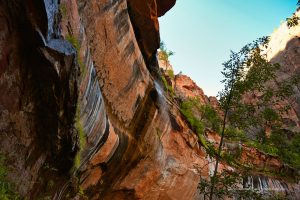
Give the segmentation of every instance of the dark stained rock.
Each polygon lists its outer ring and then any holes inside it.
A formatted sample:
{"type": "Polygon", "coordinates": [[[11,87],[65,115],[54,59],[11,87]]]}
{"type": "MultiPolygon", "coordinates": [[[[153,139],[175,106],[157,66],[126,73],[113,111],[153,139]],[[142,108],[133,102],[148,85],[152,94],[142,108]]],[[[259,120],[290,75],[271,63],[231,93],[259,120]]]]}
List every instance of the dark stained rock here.
{"type": "Polygon", "coordinates": [[[176,2],[176,0],[158,0],[156,1],[157,3],[157,13],[158,17],[161,17],[162,16],[174,6],[176,2]]]}

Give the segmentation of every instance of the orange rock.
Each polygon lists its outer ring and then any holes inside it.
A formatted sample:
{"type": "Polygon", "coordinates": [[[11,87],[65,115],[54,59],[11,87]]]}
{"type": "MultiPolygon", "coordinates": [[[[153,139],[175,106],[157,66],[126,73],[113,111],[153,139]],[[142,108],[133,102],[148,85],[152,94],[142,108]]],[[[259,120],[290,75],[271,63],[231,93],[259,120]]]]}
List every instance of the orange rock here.
{"type": "Polygon", "coordinates": [[[208,104],[209,102],[208,98],[204,93],[202,89],[189,77],[185,75],[183,75],[179,74],[175,76],[175,92],[178,97],[183,100],[187,100],[190,98],[199,98],[201,104],[208,104]]]}
{"type": "Polygon", "coordinates": [[[156,0],[148,0],[144,1],[136,0],[128,0],[128,5],[130,17],[135,31],[135,33],[140,49],[142,52],[146,61],[150,61],[151,58],[156,55],[156,51],[159,47],[160,43],[159,29],[159,25],[157,13],[157,5],[156,0]]]}
{"type": "Polygon", "coordinates": [[[152,58],[156,56],[156,52],[159,47],[160,43],[159,26],[158,17],[163,15],[170,9],[175,5],[176,0],[148,0],[144,1],[136,0],[128,0],[128,5],[130,17],[132,23],[135,31],[135,34],[141,50],[147,63],[149,63],[152,58]]]}

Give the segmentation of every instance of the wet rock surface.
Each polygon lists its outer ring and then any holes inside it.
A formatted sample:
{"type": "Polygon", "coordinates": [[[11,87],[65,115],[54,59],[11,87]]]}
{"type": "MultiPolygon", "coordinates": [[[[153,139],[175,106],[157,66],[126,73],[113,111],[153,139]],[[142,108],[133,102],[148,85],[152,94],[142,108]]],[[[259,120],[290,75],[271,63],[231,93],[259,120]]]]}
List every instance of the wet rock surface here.
{"type": "Polygon", "coordinates": [[[1,65],[0,86],[2,94],[0,98],[1,121],[0,125],[1,135],[1,152],[6,158],[10,170],[7,178],[16,185],[16,190],[23,196],[30,196],[31,190],[34,194],[33,187],[39,177],[41,168],[47,162],[57,163],[52,166],[65,173],[71,167],[74,154],[76,151],[76,131],[74,127],[74,121],[78,91],[77,92],[78,69],[74,61],[75,55],[71,47],[68,51],[58,51],[58,49],[64,48],[65,44],[57,44],[55,47],[48,43],[52,36],[47,38],[47,30],[55,27],[47,27],[48,18],[46,13],[47,7],[44,3],[29,1],[26,4],[22,1],[3,1],[0,3],[1,15],[1,20],[0,61],[1,65]]]}

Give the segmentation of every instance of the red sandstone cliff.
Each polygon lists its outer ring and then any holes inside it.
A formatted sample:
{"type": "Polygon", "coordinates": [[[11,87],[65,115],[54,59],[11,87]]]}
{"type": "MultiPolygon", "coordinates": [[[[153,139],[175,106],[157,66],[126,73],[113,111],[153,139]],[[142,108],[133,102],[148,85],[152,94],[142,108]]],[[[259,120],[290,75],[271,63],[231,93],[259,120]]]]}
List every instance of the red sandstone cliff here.
{"type": "MultiPolygon", "coordinates": [[[[174,103],[166,99],[163,90],[151,73],[153,68],[157,68],[156,51],[159,46],[159,29],[157,17],[162,16],[175,4],[175,0],[148,0],[144,2],[133,0],[93,0],[87,1],[63,0],[59,2],[47,0],[40,2],[35,1],[5,0],[0,2],[0,90],[4,95],[0,95],[0,107],[1,155],[5,155],[5,164],[8,169],[7,180],[15,185],[14,189],[20,196],[32,199],[141,199],[195,199],[200,176],[208,177],[212,164],[204,149],[174,103]]],[[[177,75],[175,79],[175,90],[180,98],[199,97],[203,102],[217,106],[216,99],[206,97],[202,90],[188,77],[177,75]]],[[[282,164],[272,157],[271,166],[277,170],[282,164]]],[[[218,142],[218,135],[210,132],[206,138],[218,142]]],[[[258,165],[268,165],[264,159],[257,160],[249,156],[258,165]]],[[[264,156],[250,148],[245,154],[253,154],[264,156]]],[[[227,164],[223,163],[222,168],[229,168],[227,164]]],[[[244,160],[249,158],[245,155],[244,160]]]]}

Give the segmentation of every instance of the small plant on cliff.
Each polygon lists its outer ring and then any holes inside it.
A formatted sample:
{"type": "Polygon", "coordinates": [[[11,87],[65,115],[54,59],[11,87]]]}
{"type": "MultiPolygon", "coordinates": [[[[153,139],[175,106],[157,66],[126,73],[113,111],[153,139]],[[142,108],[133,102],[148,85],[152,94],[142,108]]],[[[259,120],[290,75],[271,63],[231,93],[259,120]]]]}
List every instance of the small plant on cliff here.
{"type": "Polygon", "coordinates": [[[198,135],[202,135],[205,127],[210,128],[215,131],[218,132],[220,127],[220,118],[217,113],[215,109],[212,106],[208,105],[201,105],[199,99],[195,98],[196,99],[190,99],[181,103],[181,107],[180,108],[181,112],[185,117],[190,124],[197,133],[198,135]]]}
{"type": "Polygon", "coordinates": [[[160,50],[158,54],[160,60],[164,61],[166,66],[170,65],[169,64],[169,57],[175,54],[173,53],[175,52],[168,50],[167,49],[165,44],[162,40],[160,43],[160,50]]]}
{"type": "MultiPolygon", "coordinates": [[[[286,18],[288,28],[290,28],[298,25],[299,23],[300,18],[296,16],[295,12],[292,17],[288,18],[286,18]]],[[[295,10],[299,11],[300,7],[300,1],[298,1],[296,5],[297,5],[297,9],[295,10]]]]}
{"type": "Polygon", "coordinates": [[[77,52],[80,50],[80,46],[79,42],[77,38],[71,35],[66,35],[66,40],[71,43],[77,52]]]}
{"type": "Polygon", "coordinates": [[[81,161],[81,154],[84,148],[85,148],[86,142],[86,135],[85,135],[83,127],[80,121],[80,107],[78,102],[77,106],[76,111],[75,127],[77,131],[78,141],[78,151],[75,156],[74,161],[73,167],[72,167],[71,171],[74,171],[78,169],[80,165],[81,161]]]}
{"type": "Polygon", "coordinates": [[[290,28],[298,25],[299,23],[300,18],[298,17],[294,14],[292,17],[286,19],[288,28],[290,28]]]}
{"type": "Polygon", "coordinates": [[[164,86],[165,91],[167,91],[170,96],[173,97],[175,96],[175,92],[172,86],[173,85],[170,85],[164,76],[163,74],[161,77],[162,82],[164,86]]]}
{"type": "Polygon", "coordinates": [[[174,79],[175,78],[174,71],[170,69],[171,70],[167,70],[167,75],[172,79],[174,79]]]}
{"type": "Polygon", "coordinates": [[[200,114],[201,107],[198,101],[198,99],[191,99],[189,100],[181,103],[180,111],[185,117],[188,122],[194,130],[199,135],[197,136],[202,135],[205,127],[203,122],[201,121],[199,116],[200,114]],[[197,115],[198,113],[198,117],[197,115]]]}
{"type": "Polygon", "coordinates": [[[70,35],[66,35],[66,40],[72,44],[76,51],[76,60],[78,65],[79,65],[81,76],[85,74],[85,70],[86,68],[79,55],[80,48],[80,44],[78,40],[75,36],[70,35]]]}
{"type": "Polygon", "coordinates": [[[60,14],[61,12],[62,17],[66,17],[67,15],[67,8],[65,4],[61,3],[60,2],[59,8],[60,14]]]}
{"type": "Polygon", "coordinates": [[[19,195],[13,191],[14,187],[7,179],[7,174],[8,170],[5,164],[5,159],[4,155],[0,154],[0,199],[3,200],[17,200],[21,199],[19,195]]]}

